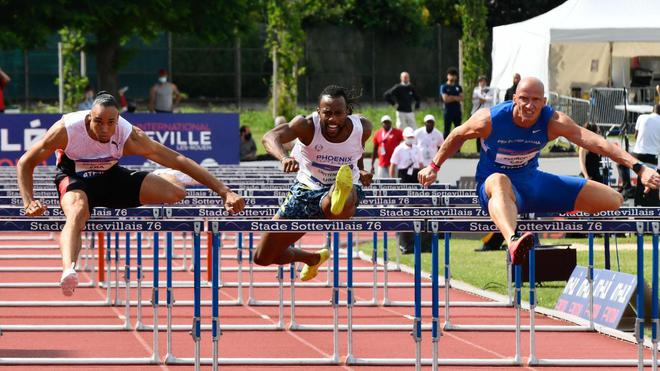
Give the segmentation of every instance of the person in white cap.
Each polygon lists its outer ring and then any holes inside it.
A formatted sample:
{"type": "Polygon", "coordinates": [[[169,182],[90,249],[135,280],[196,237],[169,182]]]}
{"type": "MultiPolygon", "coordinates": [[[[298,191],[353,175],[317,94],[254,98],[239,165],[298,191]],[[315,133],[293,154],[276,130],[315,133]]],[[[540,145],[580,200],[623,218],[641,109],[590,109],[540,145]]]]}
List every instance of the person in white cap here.
{"type": "Polygon", "coordinates": [[[433,115],[427,114],[424,118],[424,124],[426,125],[415,130],[416,145],[422,156],[422,162],[424,166],[428,166],[431,162],[434,155],[438,150],[444,141],[444,135],[435,128],[435,119],[433,115]]]}
{"type": "Polygon", "coordinates": [[[415,183],[417,179],[417,174],[422,167],[422,156],[419,150],[415,145],[415,133],[413,129],[409,127],[406,127],[403,132],[404,141],[395,148],[390,161],[389,173],[390,177],[398,177],[404,183],[415,183]]]}
{"type": "Polygon", "coordinates": [[[373,138],[373,150],[371,158],[372,162],[371,172],[375,178],[387,178],[390,165],[390,159],[395,149],[403,139],[403,135],[400,129],[392,127],[392,118],[388,115],[383,115],[380,121],[383,126],[375,132],[373,138]],[[378,160],[378,165],[375,164],[376,157],[378,160]]]}

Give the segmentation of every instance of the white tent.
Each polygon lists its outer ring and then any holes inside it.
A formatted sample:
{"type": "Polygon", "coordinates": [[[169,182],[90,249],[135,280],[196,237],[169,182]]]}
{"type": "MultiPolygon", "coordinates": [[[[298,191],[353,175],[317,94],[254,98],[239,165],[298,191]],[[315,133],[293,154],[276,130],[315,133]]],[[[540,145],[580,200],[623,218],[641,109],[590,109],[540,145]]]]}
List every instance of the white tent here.
{"type": "Polygon", "coordinates": [[[568,0],[563,4],[540,16],[518,23],[493,28],[492,73],[491,85],[504,90],[511,86],[513,73],[519,73],[523,76],[536,76],[546,84],[546,89],[569,95],[572,87],[580,87],[584,91],[595,85],[606,87],[611,80],[615,87],[627,86],[629,82],[629,58],[636,56],[660,56],[660,0],[568,0]]]}

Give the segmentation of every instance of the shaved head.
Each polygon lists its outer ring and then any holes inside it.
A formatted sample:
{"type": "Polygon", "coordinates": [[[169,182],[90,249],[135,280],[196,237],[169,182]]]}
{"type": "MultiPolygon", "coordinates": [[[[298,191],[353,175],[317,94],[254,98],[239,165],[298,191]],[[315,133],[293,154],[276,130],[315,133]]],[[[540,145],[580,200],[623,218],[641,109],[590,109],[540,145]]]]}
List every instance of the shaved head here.
{"type": "Polygon", "coordinates": [[[522,90],[520,89],[531,90],[537,93],[539,90],[541,95],[544,95],[544,86],[543,82],[539,79],[535,77],[526,77],[521,79],[517,86],[516,93],[522,90]]]}
{"type": "Polygon", "coordinates": [[[519,126],[524,127],[529,127],[535,124],[540,115],[543,108],[546,103],[546,99],[544,96],[544,85],[541,80],[535,77],[526,77],[518,83],[513,99],[514,102],[513,117],[514,122],[519,126]]]}

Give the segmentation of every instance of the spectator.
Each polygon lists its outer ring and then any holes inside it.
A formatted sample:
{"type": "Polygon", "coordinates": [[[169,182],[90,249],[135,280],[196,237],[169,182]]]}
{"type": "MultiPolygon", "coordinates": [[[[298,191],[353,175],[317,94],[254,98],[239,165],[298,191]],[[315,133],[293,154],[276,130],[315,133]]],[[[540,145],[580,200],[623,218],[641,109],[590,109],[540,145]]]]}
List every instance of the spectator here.
{"type": "MultiPolygon", "coordinates": [[[[294,139],[293,141],[282,143],[282,145],[284,149],[286,154],[291,154],[293,149],[294,145],[296,142],[294,139]]],[[[276,127],[283,124],[289,124],[284,116],[277,116],[274,121],[274,126],[276,127]]]]}
{"type": "Polygon", "coordinates": [[[415,131],[411,128],[408,127],[403,130],[404,141],[395,148],[390,160],[389,174],[391,178],[395,178],[395,168],[396,170],[396,177],[402,180],[403,183],[416,183],[419,170],[424,167],[422,164],[422,156],[419,150],[415,144],[415,131]]]}
{"type": "Polygon", "coordinates": [[[121,108],[121,112],[127,112],[129,107],[127,99],[125,95],[126,91],[129,89],[128,86],[125,86],[118,90],[119,98],[119,103],[121,108]]]}
{"type": "Polygon", "coordinates": [[[424,122],[425,126],[415,130],[416,145],[422,156],[422,163],[424,166],[428,166],[432,160],[433,157],[444,141],[443,134],[438,131],[435,127],[435,119],[433,115],[427,114],[424,118],[424,122]]]}
{"type": "MultiPolygon", "coordinates": [[[[584,178],[589,180],[593,180],[601,183],[605,183],[601,170],[601,162],[602,156],[596,153],[581,147],[579,147],[578,152],[581,172],[584,178]]],[[[599,133],[598,125],[588,122],[583,126],[592,132],[599,133]]]]}
{"type": "Polygon", "coordinates": [[[79,104],[78,109],[80,111],[87,110],[91,110],[95,97],[95,92],[91,85],[87,85],[84,90],[84,100],[79,104]]]}
{"type": "Polygon", "coordinates": [[[179,103],[181,99],[181,95],[176,85],[168,81],[168,74],[166,70],[162,69],[159,72],[158,83],[152,86],[150,93],[149,106],[149,111],[159,113],[172,113],[179,103]]]}
{"type": "Polygon", "coordinates": [[[505,101],[509,101],[513,99],[513,95],[515,94],[518,84],[521,78],[520,74],[516,73],[515,73],[513,77],[513,85],[509,88],[506,90],[504,99],[505,101]]]}
{"type": "Polygon", "coordinates": [[[5,109],[4,93],[4,89],[6,86],[11,80],[11,79],[0,67],[0,113],[4,113],[5,109]]]}
{"type": "MultiPolygon", "coordinates": [[[[417,183],[417,174],[423,166],[421,153],[415,144],[415,132],[411,127],[406,127],[403,131],[404,141],[396,147],[392,155],[389,171],[390,177],[395,177],[395,168],[396,170],[396,175],[401,181],[401,183],[417,183]]],[[[410,232],[402,232],[398,234],[398,242],[400,251],[404,254],[409,254],[414,253],[414,233],[410,232]]],[[[430,251],[431,247],[431,243],[432,233],[422,233],[421,248],[422,251],[430,251]]]]}
{"type": "Polygon", "coordinates": [[[389,115],[384,115],[381,119],[382,128],[378,129],[373,136],[373,150],[371,158],[372,162],[371,173],[375,175],[376,178],[384,178],[388,177],[388,171],[390,164],[390,159],[394,150],[403,139],[402,131],[397,128],[392,128],[392,123],[389,115]],[[375,164],[376,157],[378,160],[378,165],[375,164]]]}
{"type": "Polygon", "coordinates": [[[410,127],[414,130],[417,127],[412,106],[415,101],[415,109],[419,109],[420,105],[420,99],[410,82],[410,78],[408,73],[404,71],[400,75],[400,83],[395,85],[384,93],[385,100],[392,105],[396,105],[396,127],[402,130],[406,127],[410,127]]]}
{"type": "Polygon", "coordinates": [[[474,114],[478,109],[483,108],[490,108],[493,104],[493,96],[491,91],[488,85],[488,81],[486,76],[482,75],[478,79],[478,85],[474,88],[472,96],[472,102],[473,104],[471,114],[474,114]]]}
{"type": "Polygon", "coordinates": [[[250,129],[244,125],[240,127],[240,161],[246,161],[255,160],[257,151],[256,144],[251,134],[250,129]]]}
{"type": "Polygon", "coordinates": [[[441,85],[440,91],[442,99],[444,103],[444,138],[446,138],[451,130],[452,124],[457,127],[461,124],[462,118],[461,103],[463,100],[463,92],[462,88],[458,83],[458,71],[453,67],[448,69],[447,74],[447,79],[446,83],[441,85]]]}
{"type": "MultiPolygon", "coordinates": [[[[633,155],[642,162],[651,164],[654,168],[658,163],[658,155],[660,152],[660,105],[655,105],[653,113],[640,115],[637,120],[635,128],[636,142],[633,151],[633,155]]],[[[653,190],[645,192],[645,187],[638,178],[635,194],[635,206],[660,206],[659,194],[657,190],[653,190]]]]}

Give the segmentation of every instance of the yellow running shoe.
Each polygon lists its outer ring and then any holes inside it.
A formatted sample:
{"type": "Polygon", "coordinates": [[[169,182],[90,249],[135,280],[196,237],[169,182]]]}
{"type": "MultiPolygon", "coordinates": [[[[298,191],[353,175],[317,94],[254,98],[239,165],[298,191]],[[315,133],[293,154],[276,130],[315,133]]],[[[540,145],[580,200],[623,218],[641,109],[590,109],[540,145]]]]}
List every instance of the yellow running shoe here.
{"type": "Polygon", "coordinates": [[[345,203],[353,188],[352,179],[352,173],[351,168],[347,165],[342,165],[339,170],[336,177],[334,190],[331,196],[331,208],[330,210],[333,215],[339,215],[344,208],[345,203]]]}
{"type": "Polygon", "coordinates": [[[319,251],[320,258],[318,263],[312,266],[305,265],[302,270],[300,276],[302,281],[307,281],[312,279],[316,277],[318,272],[318,268],[329,258],[329,249],[323,249],[319,251]]]}

